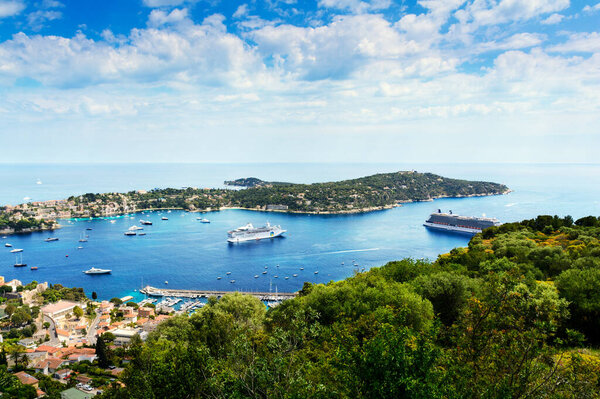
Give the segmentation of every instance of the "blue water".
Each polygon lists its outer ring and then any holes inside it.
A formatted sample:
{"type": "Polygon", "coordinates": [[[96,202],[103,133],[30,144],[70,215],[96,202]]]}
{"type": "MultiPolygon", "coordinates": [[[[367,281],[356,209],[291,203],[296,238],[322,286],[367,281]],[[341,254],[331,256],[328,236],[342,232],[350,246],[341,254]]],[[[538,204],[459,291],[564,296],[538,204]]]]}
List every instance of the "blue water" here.
{"type": "Polygon", "coordinates": [[[576,218],[590,214],[600,215],[600,165],[484,165],[462,164],[442,165],[340,164],[204,165],[93,165],[82,166],[50,165],[0,166],[0,203],[18,203],[26,196],[36,200],[55,199],[86,192],[122,191],[139,188],[195,186],[200,187],[218,187],[226,179],[254,176],[269,180],[303,182],[336,180],[381,172],[412,169],[437,173],[450,177],[490,180],[506,184],[514,191],[508,195],[405,204],[399,208],[365,214],[328,216],[287,214],[229,210],[205,214],[212,223],[202,224],[196,220],[197,214],[176,211],[117,218],[114,224],[102,219],[87,221],[61,221],[63,228],[58,231],[9,236],[0,243],[9,242],[16,248],[24,248],[23,259],[28,268],[14,268],[15,255],[0,246],[0,274],[9,279],[16,278],[25,283],[34,280],[82,287],[89,293],[95,290],[102,299],[131,294],[143,284],[178,288],[292,291],[301,288],[304,281],[323,282],[342,279],[353,274],[355,270],[375,266],[404,257],[431,258],[468,242],[469,237],[428,231],[421,226],[428,214],[439,208],[461,214],[494,216],[506,222],[520,220],[542,214],[572,215],[576,218]],[[249,222],[262,226],[267,220],[288,230],[285,238],[232,245],[226,243],[226,231],[249,222]],[[152,220],[154,225],[145,227],[146,236],[125,237],[122,233],[142,218],[152,220]],[[113,269],[112,275],[88,276],[81,272],[93,266],[113,269]],[[80,244],[78,240],[83,231],[90,236],[88,242],[80,244]],[[42,240],[55,235],[60,241],[47,243],[42,240]],[[28,266],[38,266],[39,270],[31,271],[28,266]],[[168,216],[169,221],[162,221],[161,216],[168,216]],[[35,184],[38,177],[43,184],[35,184]]]}

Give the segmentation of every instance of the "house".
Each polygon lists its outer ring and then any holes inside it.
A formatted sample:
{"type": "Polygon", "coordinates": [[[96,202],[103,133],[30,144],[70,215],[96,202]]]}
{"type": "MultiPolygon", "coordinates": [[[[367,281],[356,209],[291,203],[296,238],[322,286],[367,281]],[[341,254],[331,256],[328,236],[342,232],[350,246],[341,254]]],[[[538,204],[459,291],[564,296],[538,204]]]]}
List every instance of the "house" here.
{"type": "Polygon", "coordinates": [[[60,351],[60,348],[55,347],[43,344],[42,344],[35,349],[36,352],[45,352],[49,354],[49,355],[53,355],[57,352],[60,351]]]}
{"type": "Polygon", "coordinates": [[[94,361],[95,360],[97,356],[94,354],[87,354],[75,353],[68,356],[68,360],[70,363],[74,363],[84,361],[89,361],[90,363],[94,361]]]}
{"type": "Polygon", "coordinates": [[[43,314],[48,316],[55,320],[62,319],[68,314],[72,314],[74,308],[78,306],[83,308],[83,305],[79,303],[63,300],[57,301],[59,302],[49,304],[41,308],[43,314]]]}
{"type": "Polygon", "coordinates": [[[66,360],[54,357],[50,357],[43,360],[38,361],[32,368],[37,372],[42,373],[45,375],[49,375],[54,373],[58,368],[67,363],[66,360]]]}
{"type": "Polygon", "coordinates": [[[17,342],[17,344],[23,346],[28,349],[33,349],[36,347],[36,343],[34,339],[32,338],[23,338],[17,342]]]}
{"type": "Polygon", "coordinates": [[[124,329],[118,328],[111,332],[113,333],[115,337],[114,344],[117,346],[122,346],[128,344],[131,340],[134,335],[140,334],[140,332],[136,329],[129,329],[131,328],[124,329]]]}
{"type": "Polygon", "coordinates": [[[93,398],[94,394],[81,391],[75,388],[71,388],[61,392],[61,399],[89,399],[93,398]]]}
{"type": "Polygon", "coordinates": [[[62,369],[54,372],[53,377],[60,380],[66,380],[71,376],[72,372],[72,370],[68,369],[62,369]]]}
{"type": "Polygon", "coordinates": [[[151,316],[155,315],[155,313],[154,308],[148,307],[140,307],[138,310],[138,317],[143,318],[148,318],[151,316]]]}
{"type": "Polygon", "coordinates": [[[36,388],[38,388],[39,380],[24,371],[23,371],[13,374],[18,378],[21,383],[26,385],[30,385],[36,388]]]}
{"type": "Polygon", "coordinates": [[[77,375],[75,379],[76,379],[76,381],[83,384],[87,384],[91,383],[92,379],[90,377],[83,375],[77,375]]]}
{"type": "Polygon", "coordinates": [[[56,333],[61,343],[63,342],[67,342],[69,339],[70,335],[69,331],[61,329],[56,328],[56,333]]]}

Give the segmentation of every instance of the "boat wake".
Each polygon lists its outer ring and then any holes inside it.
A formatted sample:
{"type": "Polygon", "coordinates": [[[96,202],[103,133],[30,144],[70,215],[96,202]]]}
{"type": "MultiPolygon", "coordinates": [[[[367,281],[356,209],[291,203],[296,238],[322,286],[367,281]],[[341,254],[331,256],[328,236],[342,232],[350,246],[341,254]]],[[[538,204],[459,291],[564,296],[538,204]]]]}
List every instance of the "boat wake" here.
{"type": "Polygon", "coordinates": [[[337,254],[350,253],[357,252],[361,252],[376,251],[381,249],[379,248],[370,248],[368,249],[360,249],[346,250],[336,251],[326,252],[315,254],[313,255],[322,255],[337,254]]]}

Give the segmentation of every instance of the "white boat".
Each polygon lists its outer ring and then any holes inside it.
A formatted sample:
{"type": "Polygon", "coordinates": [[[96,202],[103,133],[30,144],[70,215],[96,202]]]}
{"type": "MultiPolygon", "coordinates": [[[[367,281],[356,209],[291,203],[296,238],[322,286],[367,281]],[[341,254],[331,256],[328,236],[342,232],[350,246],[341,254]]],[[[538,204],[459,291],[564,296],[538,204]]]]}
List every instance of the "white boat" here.
{"type": "Polygon", "coordinates": [[[128,228],[130,229],[127,230],[132,231],[143,230],[143,228],[135,225],[134,225],[128,228]]]}
{"type": "Polygon", "coordinates": [[[12,244],[8,243],[5,243],[5,247],[12,247],[12,244]]]}
{"type": "Polygon", "coordinates": [[[39,178],[36,183],[37,185],[41,185],[42,183],[42,182],[39,178]]]}
{"type": "Polygon", "coordinates": [[[209,220],[205,218],[195,218],[198,220],[202,223],[210,223],[210,220],[209,220]]]}
{"type": "Polygon", "coordinates": [[[161,220],[165,221],[169,219],[167,217],[163,217],[162,216],[161,220]]]}
{"type": "Polygon", "coordinates": [[[13,253],[23,252],[23,249],[14,249],[9,252],[13,253]]]}
{"type": "Polygon", "coordinates": [[[265,226],[256,228],[250,223],[246,225],[230,231],[228,233],[228,237],[227,241],[230,243],[236,243],[240,242],[273,238],[281,236],[287,230],[283,230],[280,225],[272,226],[267,222],[265,226]]]}
{"type": "Polygon", "coordinates": [[[60,239],[56,237],[49,237],[44,240],[46,242],[52,242],[57,241],[60,239]]]}
{"type": "Polygon", "coordinates": [[[116,223],[116,220],[110,220],[111,225],[112,224],[116,223]]]}
{"type": "Polygon", "coordinates": [[[500,226],[502,224],[498,219],[492,218],[482,217],[460,216],[452,213],[452,210],[444,214],[439,208],[436,213],[432,213],[427,221],[423,225],[427,228],[451,232],[469,234],[473,235],[481,232],[483,229],[496,226],[500,226]]]}
{"type": "Polygon", "coordinates": [[[83,273],[88,274],[109,274],[113,271],[109,269],[103,269],[92,267],[92,268],[83,272],[83,273]]]}
{"type": "Polygon", "coordinates": [[[78,246],[77,249],[83,249],[83,247],[82,246],[78,246]]]}
{"type": "Polygon", "coordinates": [[[80,236],[79,242],[86,242],[88,241],[86,237],[85,232],[82,232],[82,234],[80,236]]]}
{"type": "Polygon", "coordinates": [[[125,234],[123,235],[128,236],[135,236],[138,234],[134,231],[127,231],[123,233],[125,234]]]}

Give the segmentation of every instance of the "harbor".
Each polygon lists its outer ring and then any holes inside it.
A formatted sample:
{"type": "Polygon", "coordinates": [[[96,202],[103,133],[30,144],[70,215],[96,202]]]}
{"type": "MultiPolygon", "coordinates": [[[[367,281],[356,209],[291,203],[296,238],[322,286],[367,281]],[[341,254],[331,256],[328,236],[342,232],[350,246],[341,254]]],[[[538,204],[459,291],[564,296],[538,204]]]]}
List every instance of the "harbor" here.
{"type": "Polygon", "coordinates": [[[171,289],[159,288],[147,286],[140,290],[140,293],[153,297],[192,298],[190,299],[215,297],[219,298],[227,294],[237,292],[253,296],[262,301],[280,301],[293,298],[297,296],[298,292],[267,292],[245,291],[238,290],[232,291],[208,290],[171,289]]]}

